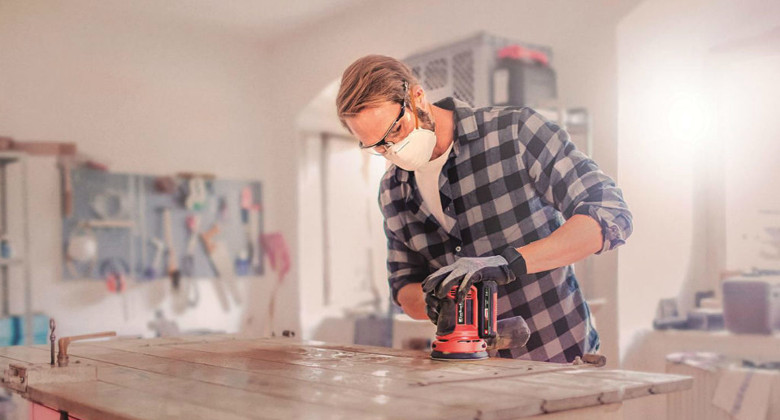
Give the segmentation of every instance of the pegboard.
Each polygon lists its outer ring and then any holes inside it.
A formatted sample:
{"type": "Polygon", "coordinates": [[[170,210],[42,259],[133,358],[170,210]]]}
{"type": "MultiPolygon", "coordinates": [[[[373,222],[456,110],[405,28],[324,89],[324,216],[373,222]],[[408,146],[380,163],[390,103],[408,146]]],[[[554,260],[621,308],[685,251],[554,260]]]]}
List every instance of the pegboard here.
{"type": "Polygon", "coordinates": [[[263,224],[262,191],[260,182],[211,179],[198,184],[203,193],[195,206],[187,201],[188,193],[195,184],[184,178],[168,178],[168,192],[157,191],[156,184],[158,177],[145,175],[115,173],[83,168],[71,169],[72,201],[72,213],[63,219],[63,279],[104,279],[106,270],[129,271],[134,281],[151,281],[167,278],[168,246],[165,236],[163,212],[166,208],[170,216],[171,242],[175,251],[177,264],[184,277],[212,278],[217,276],[200,236],[196,238],[191,258],[191,268],[185,271],[184,262],[191,233],[187,225],[187,217],[199,218],[198,235],[218,223],[220,232],[214,238],[224,243],[233,261],[233,274],[237,276],[257,275],[263,273],[263,262],[260,238],[263,224]],[[95,258],[76,261],[68,255],[74,255],[71,241],[82,236],[92,237],[97,245],[95,258]],[[152,239],[166,243],[158,265],[154,263],[156,250],[152,239]],[[246,188],[251,192],[251,200],[245,200],[242,208],[242,193],[246,188]]]}

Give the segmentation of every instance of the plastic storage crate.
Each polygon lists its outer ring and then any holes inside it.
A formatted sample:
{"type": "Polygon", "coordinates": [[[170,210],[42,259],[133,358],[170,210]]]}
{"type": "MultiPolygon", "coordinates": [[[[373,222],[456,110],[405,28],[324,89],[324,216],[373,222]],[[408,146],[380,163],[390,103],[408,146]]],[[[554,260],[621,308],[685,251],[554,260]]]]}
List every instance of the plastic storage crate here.
{"type": "Polygon", "coordinates": [[[507,46],[516,45],[539,51],[547,55],[551,67],[553,62],[552,51],[549,47],[525,43],[481,32],[469,38],[412,55],[404,60],[426,90],[431,102],[450,96],[468,103],[473,107],[492,106],[492,74],[498,63],[498,51],[507,46]]]}

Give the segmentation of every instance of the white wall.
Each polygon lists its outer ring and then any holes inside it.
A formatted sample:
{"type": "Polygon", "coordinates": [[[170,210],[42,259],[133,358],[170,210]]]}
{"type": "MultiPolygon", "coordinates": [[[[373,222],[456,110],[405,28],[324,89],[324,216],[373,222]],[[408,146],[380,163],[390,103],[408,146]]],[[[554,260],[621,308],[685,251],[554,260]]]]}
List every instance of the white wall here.
{"type": "Polygon", "coordinates": [[[700,12],[702,2],[686,2],[675,10],[674,19],[668,15],[672,3],[649,2],[641,5],[618,25],[619,99],[619,174],[626,198],[633,206],[635,225],[631,247],[627,247],[619,256],[619,276],[622,281],[619,287],[621,350],[625,351],[637,329],[649,326],[659,297],[676,297],[688,269],[693,238],[693,206],[694,150],[690,139],[681,138],[669,128],[669,111],[674,95],[702,92],[696,80],[701,76],[701,56],[703,48],[700,31],[694,36],[683,36],[691,22],[700,12]],[[693,61],[688,56],[692,51],[699,54],[693,61]],[[659,23],[663,23],[665,30],[658,31],[659,23]]]}
{"type": "Polygon", "coordinates": [[[774,54],[762,56],[756,55],[742,59],[734,58],[720,69],[720,78],[715,81],[722,87],[720,94],[723,106],[720,112],[724,135],[723,139],[743,139],[743,141],[728,141],[724,143],[725,165],[724,195],[727,199],[724,213],[726,221],[726,262],[729,269],[749,270],[754,267],[766,270],[780,270],[780,197],[777,193],[777,182],[780,178],[780,166],[777,159],[780,154],[780,128],[776,121],[776,110],[780,108],[780,83],[777,78],[780,73],[780,42],[774,41],[774,54]]]}
{"type": "MultiPolygon", "coordinates": [[[[116,3],[88,0],[57,2],[33,0],[4,0],[0,8],[0,133],[22,140],[76,141],[79,150],[109,164],[114,171],[168,175],[180,171],[208,171],[224,178],[264,180],[265,230],[279,230],[292,225],[296,215],[289,203],[278,200],[278,195],[294,182],[279,181],[270,162],[274,160],[268,113],[268,67],[262,45],[254,39],[242,37],[215,26],[195,25],[151,12],[135,14],[121,9],[116,3]]],[[[150,333],[146,326],[154,308],[168,309],[167,282],[136,287],[126,294],[132,317],[123,320],[121,298],[108,295],[101,283],[60,281],[61,259],[58,177],[52,158],[32,159],[32,267],[34,308],[57,318],[60,335],[116,328],[120,334],[150,333]]],[[[203,279],[201,286],[201,306],[178,318],[181,328],[205,328],[238,331],[244,307],[223,313],[209,292],[212,285],[203,279]]],[[[254,297],[247,315],[264,314],[270,277],[241,281],[254,297]]],[[[277,329],[297,329],[297,306],[278,304],[277,329]]],[[[281,289],[282,301],[295,302],[297,291],[292,280],[281,289]]],[[[261,332],[259,324],[251,328],[261,332]]]]}
{"type": "MultiPolygon", "coordinates": [[[[661,0],[643,3],[618,25],[619,99],[619,178],[635,216],[635,229],[632,244],[619,254],[621,351],[634,363],[641,363],[643,352],[633,341],[642,329],[650,328],[658,299],[680,297],[683,308],[692,305],[692,293],[697,290],[718,288],[718,271],[728,268],[725,233],[729,219],[751,219],[757,216],[744,210],[745,197],[729,196],[724,185],[751,186],[745,195],[775,197],[776,167],[777,145],[770,137],[775,125],[770,114],[772,107],[769,102],[757,101],[762,90],[767,98],[780,87],[766,71],[723,72],[729,64],[744,60],[745,56],[725,54],[716,50],[732,41],[763,35],[780,25],[780,6],[776,2],[750,1],[741,2],[692,0],[685,2],[661,0]],[[744,85],[739,78],[761,78],[760,82],[744,85]],[[723,208],[740,203],[729,217],[723,208]]],[[[775,36],[773,41],[775,54],[780,54],[775,36]]]]}
{"type": "MultiPolygon", "coordinates": [[[[270,79],[274,82],[269,93],[273,103],[272,117],[275,122],[272,136],[278,140],[272,146],[274,155],[279,156],[275,170],[282,179],[295,179],[296,168],[287,164],[296,159],[297,151],[292,145],[297,139],[295,130],[296,116],[332,81],[340,78],[341,73],[354,59],[369,53],[385,54],[401,58],[415,52],[463,38],[483,30],[498,35],[553,47],[562,102],[568,105],[587,107],[592,113],[594,124],[595,159],[608,174],[615,176],[617,171],[616,139],[617,73],[615,30],[618,18],[638,2],[604,1],[595,6],[588,2],[568,1],[497,1],[486,4],[466,1],[443,1],[421,2],[402,1],[398,2],[370,2],[300,31],[279,38],[270,43],[270,79]]],[[[609,302],[598,316],[605,353],[617,361],[617,284],[616,253],[609,253],[594,260],[594,285],[585,289],[593,291],[593,297],[605,297],[609,302]]],[[[296,207],[295,196],[289,195],[284,202],[285,206],[296,207]]]]}
{"type": "MultiPolygon", "coordinates": [[[[758,71],[729,71],[729,66],[745,59],[746,53],[723,53],[723,47],[738,41],[764,35],[764,48],[747,47],[743,51],[767,50],[768,43],[774,45],[774,55],[780,54],[776,37],[766,38],[767,31],[780,27],[780,3],[759,1],[656,0],[643,3],[622,20],[617,28],[618,48],[619,138],[618,175],[636,219],[632,242],[619,255],[619,314],[623,368],[663,372],[667,353],[686,351],[724,351],[728,344],[744,347],[741,357],[752,358],[747,338],[714,336],[649,332],[660,298],[678,298],[682,311],[692,306],[695,290],[719,290],[719,270],[738,268],[733,250],[745,247],[743,242],[735,242],[725,234],[736,223],[757,218],[747,208],[759,202],[776,204],[777,156],[776,123],[772,116],[780,86],[768,67],[758,71]],[[770,200],[755,200],[762,195],[770,200]]],[[[628,402],[624,407],[625,417],[637,420],[665,418],[667,401],[657,398],[628,402]]]]}

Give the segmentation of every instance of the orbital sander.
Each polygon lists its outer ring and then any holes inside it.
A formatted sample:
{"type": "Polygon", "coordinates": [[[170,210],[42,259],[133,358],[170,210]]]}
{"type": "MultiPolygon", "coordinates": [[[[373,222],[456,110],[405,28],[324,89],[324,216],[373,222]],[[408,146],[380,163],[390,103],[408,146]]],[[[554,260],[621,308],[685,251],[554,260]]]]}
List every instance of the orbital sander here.
{"type": "Polygon", "coordinates": [[[488,345],[486,341],[495,341],[497,334],[496,330],[497,318],[496,306],[497,302],[497,287],[495,282],[487,281],[472,285],[462,301],[457,301],[458,286],[454,286],[446,297],[447,301],[442,304],[441,311],[455,310],[454,318],[448,314],[440,314],[436,338],[432,345],[431,358],[439,360],[480,360],[488,357],[488,345]]]}
{"type": "Polygon", "coordinates": [[[530,336],[530,330],[522,315],[497,320],[497,284],[492,281],[482,281],[470,287],[463,300],[459,303],[457,298],[459,286],[454,286],[441,304],[437,327],[436,339],[432,344],[431,358],[438,360],[458,361],[478,360],[488,358],[488,350],[503,350],[518,349],[524,347],[530,336]]]}

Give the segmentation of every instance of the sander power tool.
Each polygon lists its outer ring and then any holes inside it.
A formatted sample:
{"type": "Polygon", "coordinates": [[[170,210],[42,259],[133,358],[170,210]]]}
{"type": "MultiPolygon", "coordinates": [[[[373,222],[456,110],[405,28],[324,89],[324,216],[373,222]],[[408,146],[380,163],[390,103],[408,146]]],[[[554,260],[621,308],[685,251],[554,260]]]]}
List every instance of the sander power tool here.
{"type": "Polygon", "coordinates": [[[442,310],[455,310],[455,317],[448,314],[440,315],[436,338],[432,344],[431,358],[442,360],[480,360],[488,357],[488,342],[496,341],[497,333],[496,329],[497,321],[497,287],[495,282],[489,281],[484,281],[471,286],[462,302],[457,302],[458,285],[452,288],[446,298],[452,301],[442,306],[442,310]],[[443,325],[443,323],[454,323],[454,325],[443,325]]]}

